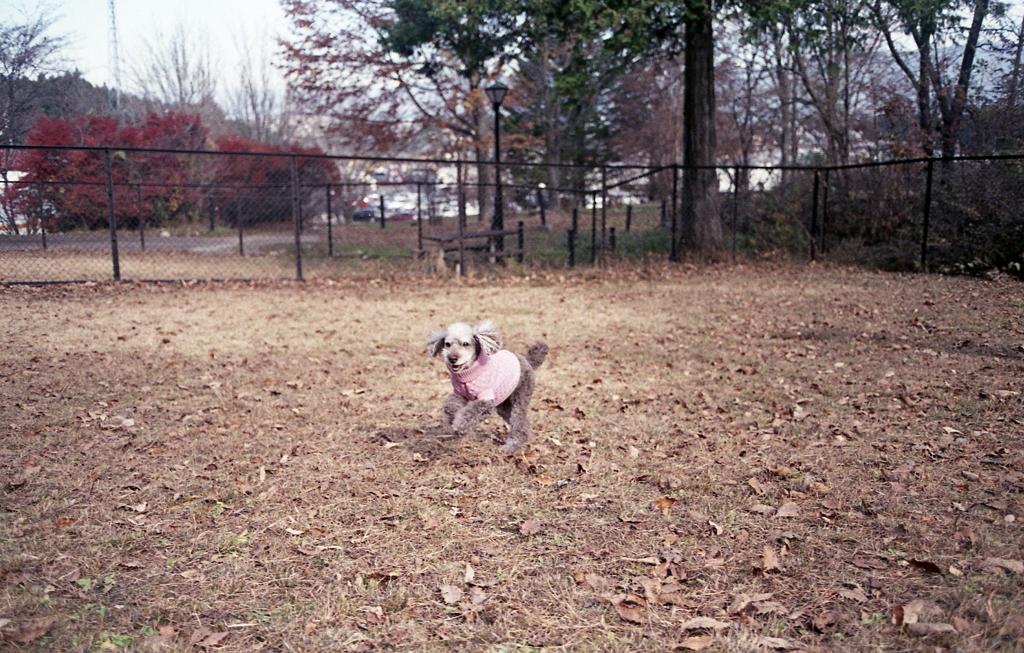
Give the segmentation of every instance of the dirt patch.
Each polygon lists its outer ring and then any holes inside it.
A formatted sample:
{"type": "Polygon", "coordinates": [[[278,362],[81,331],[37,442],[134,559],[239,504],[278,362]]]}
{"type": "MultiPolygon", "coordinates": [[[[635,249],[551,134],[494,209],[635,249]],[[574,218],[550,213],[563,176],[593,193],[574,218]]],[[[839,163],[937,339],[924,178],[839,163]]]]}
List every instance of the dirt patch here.
{"type": "Polygon", "coordinates": [[[1021,651],[1024,504],[1024,292],[1019,282],[875,273],[816,266],[700,268],[650,266],[467,279],[404,277],[305,283],[118,285],[0,289],[0,324],[6,337],[0,412],[0,635],[12,650],[245,651],[489,650],[816,650],[941,649],[1021,651]],[[516,352],[541,339],[551,345],[531,411],[534,439],[520,456],[499,455],[505,425],[494,417],[463,439],[450,439],[438,428],[440,405],[449,389],[443,367],[424,353],[429,331],[450,321],[495,319],[516,352]]]}

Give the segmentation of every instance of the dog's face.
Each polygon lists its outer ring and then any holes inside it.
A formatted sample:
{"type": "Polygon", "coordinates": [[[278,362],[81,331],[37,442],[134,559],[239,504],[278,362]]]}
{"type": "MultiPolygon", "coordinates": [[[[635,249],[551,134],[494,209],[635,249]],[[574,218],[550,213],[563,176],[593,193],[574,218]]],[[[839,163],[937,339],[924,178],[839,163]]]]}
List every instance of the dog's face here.
{"type": "Polygon", "coordinates": [[[475,327],[462,323],[455,323],[449,326],[443,331],[434,331],[428,343],[428,351],[432,357],[441,355],[449,369],[454,372],[460,372],[470,367],[477,359],[482,351],[489,355],[501,350],[501,341],[496,327],[491,321],[485,320],[475,327]]]}

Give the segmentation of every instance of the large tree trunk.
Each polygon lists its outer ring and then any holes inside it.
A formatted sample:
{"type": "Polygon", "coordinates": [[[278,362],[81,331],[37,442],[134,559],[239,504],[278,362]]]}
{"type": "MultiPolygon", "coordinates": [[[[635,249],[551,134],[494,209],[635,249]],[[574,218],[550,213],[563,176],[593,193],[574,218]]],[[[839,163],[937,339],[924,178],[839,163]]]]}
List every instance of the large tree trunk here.
{"type": "MultiPolygon", "coordinates": [[[[792,100],[790,72],[785,58],[785,47],[782,42],[781,31],[773,30],[772,37],[776,91],[779,102],[779,133],[780,165],[784,168],[791,163],[789,148],[792,140],[791,131],[792,133],[791,115],[794,110],[792,100]]],[[[789,171],[783,170],[783,178],[789,171]]]]}
{"type": "Polygon", "coordinates": [[[1017,36],[1017,41],[1014,62],[1010,75],[1010,80],[1008,84],[1007,103],[1007,108],[1011,111],[1015,108],[1017,97],[1022,58],[1022,53],[1024,53],[1024,18],[1022,18],[1021,26],[1017,36]]]}
{"type": "Polygon", "coordinates": [[[919,44],[919,67],[920,73],[916,84],[919,122],[919,127],[921,131],[922,147],[926,155],[930,157],[933,153],[933,128],[930,99],[930,78],[926,73],[930,65],[931,50],[929,41],[919,44]]]}
{"type": "Polygon", "coordinates": [[[714,41],[711,0],[694,0],[685,24],[685,51],[683,125],[683,163],[684,167],[683,186],[684,214],[689,213],[689,248],[703,260],[718,260],[725,248],[719,209],[718,179],[715,168],[716,158],[715,98],[714,79],[714,41]]]}
{"type": "Polygon", "coordinates": [[[967,99],[967,95],[982,25],[988,13],[990,0],[975,0],[975,7],[971,25],[965,45],[957,83],[951,93],[939,94],[939,105],[942,116],[942,154],[944,158],[955,156],[959,138],[960,126],[967,99]]]}
{"type": "Polygon", "coordinates": [[[493,116],[489,120],[485,111],[480,110],[474,113],[477,131],[477,143],[474,149],[477,171],[477,183],[476,194],[479,208],[478,221],[489,225],[493,216],[493,198],[494,166],[490,164],[493,159],[490,153],[480,145],[484,134],[493,134],[493,116]]]}
{"type": "Polygon", "coordinates": [[[540,72],[543,114],[544,120],[544,136],[545,142],[544,161],[549,166],[546,170],[547,200],[549,206],[556,210],[562,210],[562,196],[558,189],[561,187],[560,169],[557,164],[561,162],[561,145],[558,127],[560,121],[559,108],[550,79],[551,75],[550,64],[550,49],[549,42],[545,40],[540,59],[540,72]]]}

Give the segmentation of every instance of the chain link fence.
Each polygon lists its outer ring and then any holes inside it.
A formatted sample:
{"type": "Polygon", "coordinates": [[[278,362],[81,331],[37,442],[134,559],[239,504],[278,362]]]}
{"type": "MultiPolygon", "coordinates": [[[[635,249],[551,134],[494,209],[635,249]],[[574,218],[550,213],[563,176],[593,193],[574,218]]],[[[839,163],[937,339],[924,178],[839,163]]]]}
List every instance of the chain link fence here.
{"type": "MultiPolygon", "coordinates": [[[[0,150],[0,284],[120,280],[295,279],[344,276],[368,261],[458,270],[512,260],[552,267],[606,264],[617,259],[679,258],[686,250],[691,215],[680,185],[682,167],[620,165],[588,168],[508,162],[497,175],[493,164],[444,159],[386,159],[228,152],[83,148],[10,147],[0,150]],[[494,204],[500,180],[503,202],[494,204]]],[[[926,270],[965,273],[998,267],[1019,274],[1024,257],[1024,155],[984,158],[932,159],[826,168],[719,167],[720,186],[719,208],[727,252],[738,257],[763,256],[829,260],[893,270],[926,270]]]]}

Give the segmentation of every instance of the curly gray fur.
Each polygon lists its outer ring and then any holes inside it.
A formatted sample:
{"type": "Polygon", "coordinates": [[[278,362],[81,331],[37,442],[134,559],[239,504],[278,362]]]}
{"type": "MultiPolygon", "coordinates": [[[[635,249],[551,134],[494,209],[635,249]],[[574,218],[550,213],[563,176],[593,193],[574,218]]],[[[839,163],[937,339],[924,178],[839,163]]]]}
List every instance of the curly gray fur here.
{"type": "MultiPolygon", "coordinates": [[[[543,343],[536,343],[527,350],[526,355],[515,354],[520,364],[520,378],[518,384],[509,397],[496,406],[493,401],[469,400],[452,392],[446,399],[442,407],[445,429],[457,436],[462,436],[493,410],[507,423],[509,431],[506,441],[498,450],[511,455],[521,449],[529,439],[528,407],[535,387],[535,370],[543,364],[548,352],[548,346],[543,343]]],[[[458,362],[465,368],[472,364],[482,350],[492,353],[501,347],[501,339],[494,325],[488,319],[473,329],[462,323],[453,324],[446,331],[434,331],[428,343],[428,352],[433,356],[440,355],[451,364],[458,362]],[[464,347],[463,339],[472,340],[471,347],[464,347]]]]}

